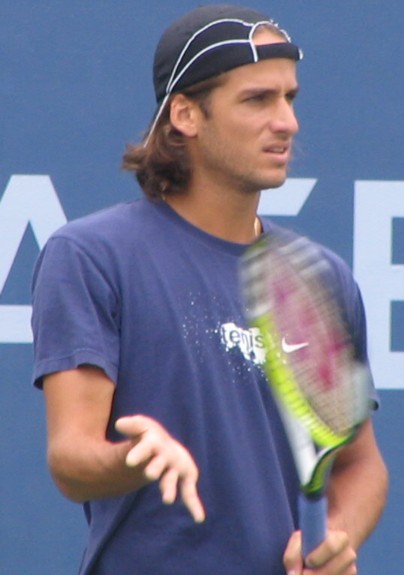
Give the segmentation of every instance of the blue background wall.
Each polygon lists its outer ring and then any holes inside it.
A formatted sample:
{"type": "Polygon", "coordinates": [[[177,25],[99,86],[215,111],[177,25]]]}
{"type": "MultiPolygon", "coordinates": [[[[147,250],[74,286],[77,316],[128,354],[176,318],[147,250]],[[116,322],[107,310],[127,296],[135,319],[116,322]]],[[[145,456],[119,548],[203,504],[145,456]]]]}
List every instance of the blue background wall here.
{"type": "MultiPolygon", "coordinates": [[[[0,573],[7,575],[73,575],[77,570],[86,530],[80,507],[63,500],[49,478],[45,458],[45,418],[41,393],[32,389],[30,382],[32,351],[26,324],[31,268],[46,234],[65,218],[69,220],[119,201],[127,200],[139,193],[133,180],[118,168],[125,143],[136,140],[154,111],[151,75],[153,51],[162,29],[174,18],[199,4],[195,1],[91,0],[1,0],[0,7],[0,406],[0,573]]],[[[248,5],[268,12],[289,31],[306,54],[300,69],[301,94],[296,107],[302,127],[290,176],[298,186],[309,178],[317,180],[295,216],[283,215],[279,220],[324,242],[343,256],[358,273],[370,315],[369,333],[383,408],[375,415],[376,431],[391,474],[391,490],[387,509],[380,525],[361,553],[361,574],[401,573],[404,562],[404,460],[402,447],[404,435],[404,311],[404,173],[403,150],[404,41],[402,29],[404,6],[400,0],[295,0],[249,1],[248,5]],[[389,259],[384,267],[372,256],[381,246],[387,246],[389,259]],[[364,182],[362,199],[375,198],[367,211],[359,201],[358,182],[364,182]],[[377,210],[392,226],[372,225],[377,210]],[[373,196],[366,182],[377,182],[373,196]],[[381,308],[389,311],[378,321],[381,308]],[[381,345],[389,346],[379,358],[381,345]]]]}

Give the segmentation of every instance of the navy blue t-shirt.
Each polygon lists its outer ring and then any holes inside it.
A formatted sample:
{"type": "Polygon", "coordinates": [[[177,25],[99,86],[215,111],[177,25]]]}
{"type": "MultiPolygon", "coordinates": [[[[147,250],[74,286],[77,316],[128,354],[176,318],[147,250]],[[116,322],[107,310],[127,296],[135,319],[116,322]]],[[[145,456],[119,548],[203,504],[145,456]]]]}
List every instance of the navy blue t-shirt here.
{"type": "MultiPolygon", "coordinates": [[[[246,246],[212,237],[182,219],[164,203],[153,203],[145,199],[114,207],[67,224],[52,236],[41,254],[34,274],[33,321],[35,358],[34,379],[38,387],[46,374],[88,364],[100,367],[116,385],[108,438],[113,441],[121,439],[112,427],[119,416],[141,413],[155,418],[191,451],[200,471],[199,491],[208,516],[204,524],[196,524],[180,501],[171,506],[164,506],[156,483],[123,497],[88,502],[85,507],[89,525],[89,537],[80,573],[88,575],[205,575],[210,572],[228,575],[285,575],[281,557],[296,523],[297,478],[284,433],[262,371],[263,352],[257,332],[247,327],[239,295],[238,272],[239,258],[246,246]]],[[[357,357],[367,362],[364,319],[360,294],[347,266],[329,251],[335,284],[355,341],[357,357]]],[[[288,233],[269,222],[265,222],[266,232],[288,233]]]]}

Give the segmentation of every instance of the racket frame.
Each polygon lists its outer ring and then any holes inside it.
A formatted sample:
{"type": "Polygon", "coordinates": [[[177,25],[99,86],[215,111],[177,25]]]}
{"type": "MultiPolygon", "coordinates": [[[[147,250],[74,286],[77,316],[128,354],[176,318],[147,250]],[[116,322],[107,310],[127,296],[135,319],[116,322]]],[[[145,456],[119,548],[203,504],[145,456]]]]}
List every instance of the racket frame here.
{"type": "MultiPolygon", "coordinates": [[[[290,363],[289,355],[282,350],[282,335],[278,330],[270,302],[266,301],[267,264],[266,260],[269,249],[280,249],[276,242],[273,248],[267,236],[263,237],[247,250],[241,264],[241,282],[250,326],[258,328],[262,337],[265,351],[264,369],[268,384],[278,408],[290,446],[301,486],[301,493],[298,503],[299,521],[302,529],[303,545],[303,556],[305,557],[322,542],[326,534],[327,500],[325,493],[329,475],[336,456],[340,449],[354,438],[363,422],[367,418],[369,409],[367,379],[368,374],[358,366],[351,365],[352,385],[358,385],[360,397],[358,404],[357,420],[346,433],[336,433],[316,412],[299,386],[290,363]]],[[[325,289],[323,284],[316,286],[316,274],[324,271],[328,264],[305,238],[298,238],[299,245],[283,244],[281,257],[292,257],[298,260],[298,266],[303,265],[305,256],[304,251],[306,245],[310,248],[311,269],[304,276],[304,281],[310,283],[313,288],[325,289]]],[[[292,272],[296,273],[296,265],[292,272]]]]}

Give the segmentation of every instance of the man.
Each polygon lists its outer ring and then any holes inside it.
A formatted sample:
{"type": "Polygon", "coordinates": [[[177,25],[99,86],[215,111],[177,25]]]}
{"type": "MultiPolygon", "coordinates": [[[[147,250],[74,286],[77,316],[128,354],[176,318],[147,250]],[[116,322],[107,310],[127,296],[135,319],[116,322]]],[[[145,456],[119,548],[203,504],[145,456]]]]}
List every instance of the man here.
{"type": "MultiPolygon", "coordinates": [[[[253,10],[229,5],[211,5],[197,9],[173,24],[164,34],[155,53],[154,78],[158,110],[143,144],[127,148],[124,167],[135,172],[147,196],[141,200],[115,207],[71,223],[55,233],[40,256],[34,278],[35,383],[44,389],[47,407],[49,464],[55,481],[66,496],[85,505],[90,534],[80,573],[88,575],[182,575],[215,573],[237,575],[301,575],[304,571],[296,513],[298,483],[284,433],[255,352],[261,344],[247,328],[239,295],[237,270],[241,253],[263,232],[286,233],[256,216],[260,190],[281,185],[285,180],[297,123],[292,104],[298,91],[295,66],[302,53],[278,26],[253,10]]],[[[368,420],[354,442],[340,453],[330,480],[327,540],[307,557],[307,564],[317,575],[351,575],[356,573],[356,550],[376,525],[385,501],[386,472],[368,420]]],[[[359,292],[346,266],[333,254],[329,254],[353,336],[358,359],[367,363],[364,318],[359,292]]]]}

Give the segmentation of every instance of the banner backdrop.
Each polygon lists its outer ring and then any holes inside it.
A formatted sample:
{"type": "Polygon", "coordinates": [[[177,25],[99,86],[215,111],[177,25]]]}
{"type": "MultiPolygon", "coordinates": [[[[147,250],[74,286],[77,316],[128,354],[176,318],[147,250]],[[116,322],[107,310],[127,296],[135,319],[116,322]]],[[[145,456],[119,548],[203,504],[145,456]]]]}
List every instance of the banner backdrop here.
{"type": "MultiPolygon", "coordinates": [[[[196,1],[92,0],[1,0],[0,11],[0,357],[1,364],[0,453],[2,468],[0,483],[0,573],[7,575],[73,575],[78,570],[86,529],[80,507],[63,500],[50,479],[45,460],[45,418],[42,395],[31,386],[32,340],[30,328],[30,280],[34,261],[51,232],[67,221],[140,194],[134,180],[119,169],[125,143],[136,141],[147,126],[154,111],[151,71],[154,48],[163,29],[176,17],[201,3],[196,1]]],[[[404,524],[404,459],[402,452],[404,425],[404,167],[402,146],[404,75],[402,71],[404,4],[399,0],[341,0],[337,1],[294,0],[250,1],[245,3],[267,13],[287,29],[306,55],[298,70],[301,88],[296,107],[301,126],[289,179],[281,189],[263,193],[259,211],[334,248],[352,267],[362,290],[367,311],[371,362],[383,406],[374,417],[377,435],[392,476],[388,507],[378,528],[361,552],[360,574],[400,573],[404,562],[403,530],[404,524]]]]}

